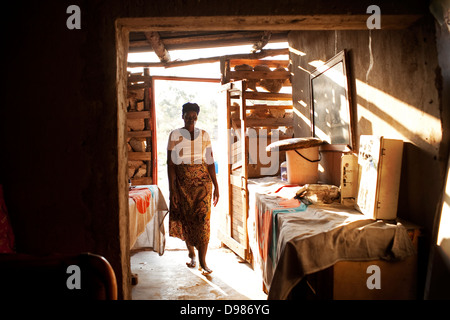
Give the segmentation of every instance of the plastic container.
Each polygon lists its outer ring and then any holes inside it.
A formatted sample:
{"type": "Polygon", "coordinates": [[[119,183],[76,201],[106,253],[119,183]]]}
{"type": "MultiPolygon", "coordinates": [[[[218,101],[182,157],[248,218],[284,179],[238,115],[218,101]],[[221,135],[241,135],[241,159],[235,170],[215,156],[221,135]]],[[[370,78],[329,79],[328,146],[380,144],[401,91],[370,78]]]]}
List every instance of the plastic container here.
{"type": "Polygon", "coordinates": [[[313,184],[317,183],[319,174],[318,175],[319,148],[317,145],[316,147],[304,148],[286,151],[287,173],[287,181],[292,184],[304,185],[307,184],[313,184]]]}
{"type": "Polygon", "coordinates": [[[287,162],[285,161],[281,163],[280,167],[281,179],[282,181],[286,181],[288,180],[287,177],[287,162]]]}

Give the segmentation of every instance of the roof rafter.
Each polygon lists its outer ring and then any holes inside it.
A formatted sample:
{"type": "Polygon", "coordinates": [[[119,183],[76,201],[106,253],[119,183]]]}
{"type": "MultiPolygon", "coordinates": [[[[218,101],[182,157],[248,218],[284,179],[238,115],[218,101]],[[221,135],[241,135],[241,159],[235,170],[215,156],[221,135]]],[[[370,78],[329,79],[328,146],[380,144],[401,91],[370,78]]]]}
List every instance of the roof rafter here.
{"type": "Polygon", "coordinates": [[[261,51],[265,45],[269,42],[272,35],[272,32],[270,31],[264,31],[264,32],[260,39],[254,44],[253,45],[252,52],[254,53],[258,51],[261,51]]]}
{"type": "Polygon", "coordinates": [[[157,55],[159,58],[161,62],[166,63],[170,61],[171,60],[170,55],[163,42],[160,37],[159,33],[157,32],[144,32],[144,34],[148,41],[151,45],[152,46],[154,51],[157,55]]]}
{"type": "Polygon", "coordinates": [[[238,54],[219,56],[211,57],[180,61],[173,61],[166,63],[156,62],[128,62],[128,67],[132,68],[139,67],[145,67],[149,68],[154,67],[163,67],[167,68],[183,66],[205,63],[210,63],[217,62],[224,59],[260,59],[265,57],[281,55],[289,55],[289,48],[283,48],[281,49],[271,49],[261,50],[260,52],[248,54],[238,54]]]}

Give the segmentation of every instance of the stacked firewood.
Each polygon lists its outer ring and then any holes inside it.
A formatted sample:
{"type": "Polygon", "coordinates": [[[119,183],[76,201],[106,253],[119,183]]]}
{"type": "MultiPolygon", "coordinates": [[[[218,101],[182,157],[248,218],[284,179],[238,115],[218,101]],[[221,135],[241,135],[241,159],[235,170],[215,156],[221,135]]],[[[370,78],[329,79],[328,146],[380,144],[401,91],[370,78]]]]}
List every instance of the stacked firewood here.
{"type": "MultiPolygon", "coordinates": [[[[127,112],[136,112],[144,110],[144,89],[138,90],[128,90],[128,101],[127,112]]],[[[147,171],[147,165],[146,161],[136,160],[128,160],[128,178],[133,179],[140,178],[145,176],[147,171]]],[[[128,152],[145,152],[147,148],[147,143],[146,138],[128,137],[127,140],[127,144],[128,152]]],[[[141,131],[145,129],[145,120],[141,118],[139,119],[127,119],[127,132],[136,131],[141,131]]]]}
{"type": "MultiPolygon", "coordinates": [[[[257,88],[258,86],[263,88],[268,91],[274,93],[278,93],[281,89],[286,81],[289,81],[286,79],[248,79],[248,88],[256,92],[258,91],[257,88]]],[[[273,72],[283,71],[287,71],[285,68],[281,67],[276,68],[272,70],[266,65],[257,65],[253,67],[247,64],[240,65],[236,65],[234,68],[235,71],[247,71],[264,72],[268,73],[273,72]]]]}

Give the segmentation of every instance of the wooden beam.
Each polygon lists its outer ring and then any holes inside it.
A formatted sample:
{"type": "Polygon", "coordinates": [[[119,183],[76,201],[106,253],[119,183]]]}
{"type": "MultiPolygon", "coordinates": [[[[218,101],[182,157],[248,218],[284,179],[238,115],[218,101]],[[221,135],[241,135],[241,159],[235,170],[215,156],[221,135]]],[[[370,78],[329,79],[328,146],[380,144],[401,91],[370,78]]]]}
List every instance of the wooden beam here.
{"type": "Polygon", "coordinates": [[[289,66],[289,60],[264,60],[244,59],[234,59],[230,60],[230,68],[234,68],[237,65],[247,64],[253,67],[257,65],[266,65],[271,68],[283,67],[286,68],[289,66]]]}
{"type": "Polygon", "coordinates": [[[268,31],[264,31],[263,35],[262,36],[253,46],[252,52],[254,53],[262,50],[265,45],[269,42],[270,38],[271,38],[272,32],[268,31]]]}
{"type": "Polygon", "coordinates": [[[221,79],[217,78],[205,78],[187,77],[167,76],[152,76],[152,79],[155,80],[162,80],[177,81],[181,81],[200,82],[205,82],[216,83],[220,83],[221,79]]]}
{"type": "MultiPolygon", "coordinates": [[[[208,35],[204,34],[195,34],[191,35],[187,34],[184,36],[181,35],[176,37],[165,37],[160,34],[160,36],[167,50],[192,49],[196,49],[229,46],[242,45],[246,44],[251,45],[260,39],[262,35],[262,32],[248,31],[238,32],[225,32],[218,34],[212,34],[208,35]]],[[[130,40],[129,47],[129,52],[138,52],[153,51],[152,47],[149,45],[148,41],[139,39],[140,40],[130,40]]],[[[279,31],[277,32],[273,32],[270,40],[275,42],[278,41],[287,41],[287,31],[279,31]]]]}
{"type": "Polygon", "coordinates": [[[128,62],[128,67],[132,68],[137,67],[164,67],[166,68],[183,66],[195,64],[219,62],[222,58],[229,59],[259,59],[270,56],[285,55],[289,54],[289,49],[287,48],[282,49],[271,49],[263,50],[257,53],[247,54],[237,54],[233,55],[219,56],[189,60],[179,61],[174,61],[166,63],[158,62],[128,62]]]}
{"type": "MultiPolygon", "coordinates": [[[[369,16],[365,13],[360,13],[360,9],[358,13],[324,14],[280,15],[262,16],[198,16],[172,17],[121,18],[117,20],[118,26],[126,26],[128,31],[199,31],[248,30],[270,30],[274,31],[301,30],[367,30],[366,23],[369,16]]],[[[390,29],[395,30],[408,28],[425,14],[410,9],[404,4],[398,10],[390,12],[383,12],[382,19],[381,29],[390,29]],[[397,12],[407,12],[397,14],[397,12]]]]}
{"type": "Polygon", "coordinates": [[[150,32],[144,32],[144,34],[148,41],[151,45],[154,51],[157,55],[159,58],[161,62],[165,63],[171,61],[169,53],[165,47],[164,44],[160,38],[159,33],[154,31],[150,32]]]}

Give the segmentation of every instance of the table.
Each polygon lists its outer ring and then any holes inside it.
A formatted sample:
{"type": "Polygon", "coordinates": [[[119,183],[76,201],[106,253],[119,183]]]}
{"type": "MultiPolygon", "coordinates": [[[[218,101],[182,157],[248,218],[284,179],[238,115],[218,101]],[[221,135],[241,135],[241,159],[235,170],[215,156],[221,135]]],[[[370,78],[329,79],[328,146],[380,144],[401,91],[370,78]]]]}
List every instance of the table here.
{"type": "Polygon", "coordinates": [[[130,188],[129,199],[129,213],[130,249],[151,248],[162,256],[165,246],[165,231],[163,221],[168,211],[168,207],[161,191],[157,185],[142,185],[130,188]]]}
{"type": "Polygon", "coordinates": [[[371,261],[375,260],[400,261],[414,255],[416,251],[406,229],[401,222],[389,223],[379,220],[369,219],[352,207],[343,206],[339,203],[305,205],[292,198],[301,186],[293,186],[286,183],[274,180],[269,183],[266,179],[265,183],[255,183],[248,191],[254,194],[249,196],[251,209],[254,213],[255,234],[260,265],[262,271],[264,284],[268,291],[268,299],[286,299],[291,291],[305,276],[327,268],[341,261],[371,261]]]}

